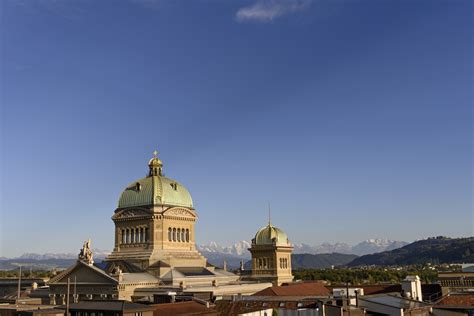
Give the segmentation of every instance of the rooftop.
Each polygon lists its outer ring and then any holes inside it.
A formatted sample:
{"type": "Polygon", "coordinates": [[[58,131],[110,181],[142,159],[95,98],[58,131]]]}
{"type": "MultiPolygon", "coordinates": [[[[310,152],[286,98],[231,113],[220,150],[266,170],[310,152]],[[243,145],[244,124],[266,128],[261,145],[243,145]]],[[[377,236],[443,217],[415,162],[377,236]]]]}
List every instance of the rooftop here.
{"type": "Polygon", "coordinates": [[[256,293],[252,296],[328,296],[331,292],[319,281],[314,282],[298,282],[290,283],[286,285],[278,286],[274,286],[270,287],[256,293]]]}

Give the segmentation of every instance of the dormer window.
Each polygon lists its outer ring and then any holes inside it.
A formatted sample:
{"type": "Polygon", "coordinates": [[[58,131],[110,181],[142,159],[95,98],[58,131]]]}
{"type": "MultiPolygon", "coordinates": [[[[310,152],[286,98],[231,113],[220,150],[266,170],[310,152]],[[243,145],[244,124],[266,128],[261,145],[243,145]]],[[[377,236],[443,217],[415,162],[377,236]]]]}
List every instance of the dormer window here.
{"type": "Polygon", "coordinates": [[[171,187],[176,191],[177,191],[177,186],[179,185],[175,182],[171,182],[173,183],[170,183],[171,187]]]}
{"type": "Polygon", "coordinates": [[[141,185],[138,181],[135,185],[135,189],[138,193],[141,189],[141,185]]]}

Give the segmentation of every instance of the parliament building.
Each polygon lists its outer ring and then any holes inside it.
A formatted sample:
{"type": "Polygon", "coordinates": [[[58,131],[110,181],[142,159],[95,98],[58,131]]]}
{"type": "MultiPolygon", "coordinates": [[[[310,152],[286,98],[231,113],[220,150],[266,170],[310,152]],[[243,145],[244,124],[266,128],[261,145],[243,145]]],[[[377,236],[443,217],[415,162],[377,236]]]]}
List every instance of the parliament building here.
{"type": "Polygon", "coordinates": [[[252,241],[250,250],[252,257],[252,270],[250,274],[236,274],[214,266],[208,263],[206,258],[195,248],[195,224],[198,217],[189,191],[177,181],[163,175],[163,165],[156,152],[148,164],[148,176],[132,182],[122,191],[112,218],[115,225],[113,251],[100,266],[95,264],[89,241],[84,244],[76,264],[51,279],[49,283],[50,289],[50,300],[52,304],[64,304],[68,286],[74,286],[74,292],[70,293],[73,301],[92,299],[119,299],[134,300],[153,297],[154,294],[172,292],[194,295],[198,293],[211,293],[212,295],[251,294],[275,284],[292,281],[291,266],[291,253],[293,249],[285,232],[269,223],[258,231],[252,241]]]}

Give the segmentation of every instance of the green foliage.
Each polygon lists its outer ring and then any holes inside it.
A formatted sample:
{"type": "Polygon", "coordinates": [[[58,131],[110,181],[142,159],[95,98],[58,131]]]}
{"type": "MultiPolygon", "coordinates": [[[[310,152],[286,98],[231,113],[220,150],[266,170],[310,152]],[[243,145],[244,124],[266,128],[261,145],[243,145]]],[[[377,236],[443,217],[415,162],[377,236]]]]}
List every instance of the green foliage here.
{"type": "Polygon", "coordinates": [[[295,279],[300,280],[324,280],[329,282],[332,284],[344,284],[348,282],[354,285],[388,283],[399,283],[408,275],[419,275],[423,283],[432,283],[436,281],[437,275],[437,271],[430,268],[408,269],[388,269],[376,268],[374,269],[310,269],[294,271],[295,279]]]}
{"type": "MultiPolygon", "coordinates": [[[[35,270],[31,271],[22,271],[22,278],[48,278],[53,276],[54,272],[52,271],[40,270],[35,270]]],[[[17,270],[0,270],[0,278],[18,278],[18,275],[19,271],[17,270]]]]}

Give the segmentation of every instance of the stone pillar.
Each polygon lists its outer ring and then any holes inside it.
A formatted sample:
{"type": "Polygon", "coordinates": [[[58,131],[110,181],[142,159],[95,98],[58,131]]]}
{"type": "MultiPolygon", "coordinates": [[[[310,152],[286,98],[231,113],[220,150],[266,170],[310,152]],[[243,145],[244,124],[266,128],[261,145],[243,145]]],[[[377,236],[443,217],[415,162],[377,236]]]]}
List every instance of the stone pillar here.
{"type": "Polygon", "coordinates": [[[49,294],[50,301],[50,305],[56,305],[56,295],[54,294],[49,294]]]}
{"type": "Polygon", "coordinates": [[[60,305],[65,305],[66,303],[66,295],[64,294],[60,294],[60,301],[61,301],[60,305]]]}

